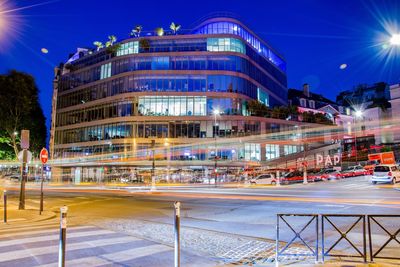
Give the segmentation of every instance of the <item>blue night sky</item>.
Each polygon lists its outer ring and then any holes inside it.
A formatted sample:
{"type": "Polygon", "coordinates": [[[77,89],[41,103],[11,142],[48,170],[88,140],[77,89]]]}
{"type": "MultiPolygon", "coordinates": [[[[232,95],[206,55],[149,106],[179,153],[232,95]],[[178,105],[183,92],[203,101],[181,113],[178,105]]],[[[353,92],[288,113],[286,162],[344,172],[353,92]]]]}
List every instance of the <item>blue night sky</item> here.
{"type": "Polygon", "coordinates": [[[111,1],[91,0],[62,0],[58,1],[32,0],[19,1],[13,0],[0,0],[0,74],[12,69],[28,72],[34,76],[41,91],[40,100],[49,124],[51,105],[53,68],[61,62],[66,61],[69,54],[75,51],[77,47],[90,47],[95,40],[105,41],[108,35],[113,34],[121,39],[126,38],[133,27],[140,23],[148,32],[160,26],[168,29],[171,21],[181,24],[183,29],[190,29],[196,20],[212,12],[225,11],[236,13],[246,25],[283,55],[287,61],[288,84],[290,88],[300,88],[303,83],[307,82],[311,84],[311,90],[333,99],[339,91],[349,89],[360,83],[371,83],[382,81],[393,83],[400,83],[400,47],[394,48],[383,47],[391,32],[400,32],[400,1],[319,0],[239,1],[234,0],[226,1],[213,0],[187,1],[138,1],[116,0],[111,1]],[[44,47],[50,52],[46,55],[39,51],[44,47]],[[338,67],[344,63],[349,66],[343,70],[338,67]]]}

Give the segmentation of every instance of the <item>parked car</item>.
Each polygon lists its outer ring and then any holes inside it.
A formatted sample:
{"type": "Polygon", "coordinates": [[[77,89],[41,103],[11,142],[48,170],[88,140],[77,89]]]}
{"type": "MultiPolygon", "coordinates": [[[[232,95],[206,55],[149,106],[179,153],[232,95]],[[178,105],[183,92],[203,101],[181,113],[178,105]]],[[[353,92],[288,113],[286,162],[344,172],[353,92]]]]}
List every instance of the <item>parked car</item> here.
{"type": "Polygon", "coordinates": [[[336,169],[331,168],[329,169],[325,169],[322,175],[321,174],[321,179],[324,180],[332,180],[341,179],[342,177],[342,176],[341,172],[336,169]]]}
{"type": "Polygon", "coordinates": [[[275,175],[269,174],[262,174],[250,180],[250,183],[253,184],[265,184],[276,185],[277,181],[277,179],[273,176],[275,175]]]}
{"type": "MultiPolygon", "coordinates": [[[[284,175],[282,179],[282,183],[288,184],[291,183],[300,183],[304,181],[304,173],[301,171],[296,170],[288,173],[284,175]]],[[[307,176],[307,181],[310,182],[314,182],[314,178],[312,177],[307,176]]]]}
{"type": "Polygon", "coordinates": [[[396,165],[392,164],[390,165],[381,165],[375,166],[371,180],[373,185],[378,183],[378,182],[395,184],[400,178],[400,171],[396,165]]]}
{"type": "Polygon", "coordinates": [[[358,176],[368,175],[369,173],[369,171],[364,169],[361,165],[357,165],[349,167],[346,170],[342,171],[342,173],[341,174],[343,178],[353,177],[358,176]]]}
{"type": "Polygon", "coordinates": [[[323,180],[322,179],[321,176],[324,172],[324,170],[308,170],[307,172],[308,180],[319,181],[323,180]]]}

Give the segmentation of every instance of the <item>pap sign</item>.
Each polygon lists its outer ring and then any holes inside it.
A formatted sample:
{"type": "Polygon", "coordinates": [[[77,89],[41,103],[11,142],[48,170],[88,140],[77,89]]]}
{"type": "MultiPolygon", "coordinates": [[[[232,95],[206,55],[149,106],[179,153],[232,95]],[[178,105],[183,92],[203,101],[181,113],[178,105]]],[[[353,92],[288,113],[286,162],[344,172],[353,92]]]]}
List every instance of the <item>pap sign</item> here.
{"type": "Polygon", "coordinates": [[[321,154],[316,154],[316,165],[318,166],[322,165],[325,167],[334,166],[340,163],[340,154],[336,154],[332,156],[331,155],[327,155],[325,156],[321,154]]]}

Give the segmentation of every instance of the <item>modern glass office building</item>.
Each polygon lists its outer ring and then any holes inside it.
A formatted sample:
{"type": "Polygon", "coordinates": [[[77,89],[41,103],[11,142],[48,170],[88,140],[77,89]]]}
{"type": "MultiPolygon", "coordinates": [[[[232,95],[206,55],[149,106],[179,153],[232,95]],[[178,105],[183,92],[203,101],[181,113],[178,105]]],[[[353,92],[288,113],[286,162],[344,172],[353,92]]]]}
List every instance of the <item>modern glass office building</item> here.
{"type": "Polygon", "coordinates": [[[105,159],[94,164],[94,170],[88,171],[98,173],[105,170],[97,166],[115,164],[127,167],[151,166],[151,161],[156,160],[158,166],[213,166],[216,155],[220,165],[236,162],[264,161],[298,148],[271,145],[254,141],[250,137],[293,128],[296,122],[249,116],[248,101],[257,100],[270,107],[287,105],[287,90],[286,63],[283,57],[239,20],[229,17],[213,17],[201,21],[193,30],[181,34],[145,35],[122,40],[111,48],[95,49],[81,49],[56,71],[54,86],[52,126],[50,148],[53,159],[63,161],[65,166],[67,160],[105,159]]]}

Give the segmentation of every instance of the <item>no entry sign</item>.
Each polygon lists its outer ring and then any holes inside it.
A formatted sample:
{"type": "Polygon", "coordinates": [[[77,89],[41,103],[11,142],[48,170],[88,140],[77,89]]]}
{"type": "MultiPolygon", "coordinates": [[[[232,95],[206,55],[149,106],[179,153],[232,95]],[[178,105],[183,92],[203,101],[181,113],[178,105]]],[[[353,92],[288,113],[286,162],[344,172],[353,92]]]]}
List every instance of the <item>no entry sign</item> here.
{"type": "Polygon", "coordinates": [[[48,160],[48,150],[46,148],[42,148],[42,150],[40,152],[40,159],[42,163],[42,164],[46,164],[48,160]]]}

